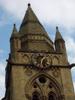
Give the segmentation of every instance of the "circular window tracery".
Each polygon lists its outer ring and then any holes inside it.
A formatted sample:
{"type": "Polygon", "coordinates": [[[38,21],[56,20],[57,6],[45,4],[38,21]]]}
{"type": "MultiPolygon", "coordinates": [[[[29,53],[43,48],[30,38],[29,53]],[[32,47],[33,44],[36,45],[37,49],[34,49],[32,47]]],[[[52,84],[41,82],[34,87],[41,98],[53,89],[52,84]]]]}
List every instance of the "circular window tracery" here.
{"type": "Polygon", "coordinates": [[[42,77],[39,77],[39,82],[43,84],[46,83],[46,78],[44,76],[40,76],[42,77]]]}

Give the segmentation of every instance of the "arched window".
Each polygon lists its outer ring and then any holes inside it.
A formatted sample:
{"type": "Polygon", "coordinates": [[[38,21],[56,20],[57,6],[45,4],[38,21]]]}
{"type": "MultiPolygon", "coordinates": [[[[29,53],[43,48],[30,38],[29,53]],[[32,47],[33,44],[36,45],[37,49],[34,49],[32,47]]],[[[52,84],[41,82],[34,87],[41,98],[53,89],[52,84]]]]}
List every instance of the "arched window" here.
{"type": "Polygon", "coordinates": [[[55,100],[53,95],[49,95],[48,100],[55,100]]]}
{"type": "Polygon", "coordinates": [[[49,100],[57,100],[56,97],[55,93],[51,92],[50,94],[49,92],[48,99],[49,100]]]}
{"type": "Polygon", "coordinates": [[[32,96],[32,100],[40,100],[40,94],[37,92],[33,92],[32,96]]]}

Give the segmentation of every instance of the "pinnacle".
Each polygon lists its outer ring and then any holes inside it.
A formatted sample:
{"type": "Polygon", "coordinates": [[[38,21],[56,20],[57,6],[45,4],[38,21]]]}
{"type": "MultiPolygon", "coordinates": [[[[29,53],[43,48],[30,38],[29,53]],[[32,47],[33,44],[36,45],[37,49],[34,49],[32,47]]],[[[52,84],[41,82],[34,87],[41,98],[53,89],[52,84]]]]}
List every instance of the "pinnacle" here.
{"type": "Polygon", "coordinates": [[[13,33],[16,33],[17,32],[16,25],[17,24],[14,24],[13,29],[13,33]]]}
{"type": "Polygon", "coordinates": [[[59,33],[59,29],[57,25],[56,27],[56,34],[55,41],[59,40],[63,40],[64,42],[63,36],[62,38],[60,31],[59,33]]]}
{"type": "Polygon", "coordinates": [[[56,32],[60,31],[59,30],[57,25],[56,28],[56,32]]]}
{"type": "Polygon", "coordinates": [[[32,6],[30,5],[32,4],[28,3],[28,7],[32,6]]]}
{"type": "Polygon", "coordinates": [[[16,27],[16,24],[14,24],[14,27],[16,27]]]}
{"type": "Polygon", "coordinates": [[[14,24],[13,27],[11,38],[16,37],[18,37],[18,34],[16,33],[18,33],[16,28],[16,24],[14,24]]]}

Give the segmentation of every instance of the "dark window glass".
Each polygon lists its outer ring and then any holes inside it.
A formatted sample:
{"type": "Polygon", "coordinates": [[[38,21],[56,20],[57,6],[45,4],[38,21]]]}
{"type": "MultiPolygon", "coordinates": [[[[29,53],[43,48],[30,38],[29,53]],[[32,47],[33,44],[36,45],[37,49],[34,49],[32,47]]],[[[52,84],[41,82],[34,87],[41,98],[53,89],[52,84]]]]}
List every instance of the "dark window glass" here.
{"type": "Polygon", "coordinates": [[[56,98],[56,94],[52,92],[50,94],[49,92],[48,99],[49,100],[58,100],[56,98]]]}
{"type": "Polygon", "coordinates": [[[53,95],[49,95],[49,96],[48,100],[55,100],[53,95]]]}
{"type": "Polygon", "coordinates": [[[39,94],[36,92],[34,92],[32,98],[32,100],[41,100],[39,98],[39,94]]]}
{"type": "Polygon", "coordinates": [[[45,83],[46,82],[46,78],[42,76],[39,78],[40,83],[45,83]]]}

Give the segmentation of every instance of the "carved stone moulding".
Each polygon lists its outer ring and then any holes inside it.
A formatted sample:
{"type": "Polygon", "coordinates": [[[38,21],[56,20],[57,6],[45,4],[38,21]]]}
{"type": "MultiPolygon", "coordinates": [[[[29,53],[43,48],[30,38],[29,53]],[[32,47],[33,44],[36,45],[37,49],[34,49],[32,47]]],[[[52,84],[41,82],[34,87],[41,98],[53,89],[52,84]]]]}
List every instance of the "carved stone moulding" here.
{"type": "Polygon", "coordinates": [[[60,69],[58,68],[52,68],[52,75],[55,77],[59,77],[60,73],[60,69]]]}
{"type": "Polygon", "coordinates": [[[30,63],[30,59],[28,54],[24,54],[23,52],[21,61],[25,64],[29,64],[30,63]]]}
{"type": "Polygon", "coordinates": [[[32,70],[28,67],[24,69],[25,75],[30,76],[33,74],[32,70]]]}

